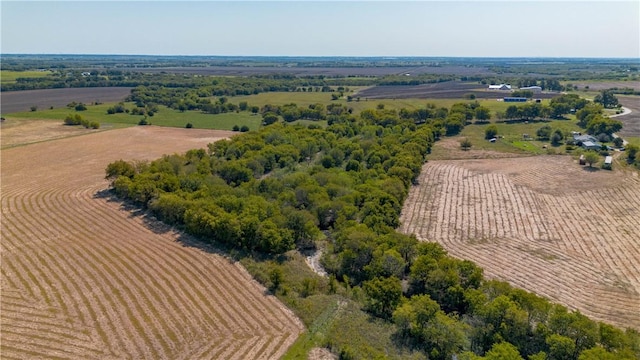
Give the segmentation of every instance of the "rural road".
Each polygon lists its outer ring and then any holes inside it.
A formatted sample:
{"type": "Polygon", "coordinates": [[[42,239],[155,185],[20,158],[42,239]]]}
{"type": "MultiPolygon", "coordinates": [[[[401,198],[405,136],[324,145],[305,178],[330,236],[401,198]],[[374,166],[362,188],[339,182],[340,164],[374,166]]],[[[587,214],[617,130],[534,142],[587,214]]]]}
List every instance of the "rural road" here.
{"type": "MultiPolygon", "coordinates": [[[[609,117],[611,118],[626,115],[631,113],[632,111],[632,110],[626,107],[621,107],[623,111],[622,113],[618,114],[610,115],[609,117]]],[[[623,146],[627,146],[628,142],[627,141],[623,139],[623,146]]],[[[615,138],[619,136],[618,135],[614,133],[614,134],[611,135],[615,138]]]]}
{"type": "Polygon", "coordinates": [[[621,108],[623,111],[622,113],[618,114],[610,115],[609,117],[611,118],[626,115],[631,113],[633,111],[630,109],[625,107],[621,107],[621,108]]]}

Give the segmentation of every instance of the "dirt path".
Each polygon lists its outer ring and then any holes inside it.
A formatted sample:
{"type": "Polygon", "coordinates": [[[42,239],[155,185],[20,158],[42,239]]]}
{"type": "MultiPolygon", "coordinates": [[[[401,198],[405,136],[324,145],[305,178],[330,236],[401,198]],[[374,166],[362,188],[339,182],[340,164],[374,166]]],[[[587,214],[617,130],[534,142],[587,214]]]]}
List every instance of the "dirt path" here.
{"type": "Polygon", "coordinates": [[[193,239],[122,208],[120,204],[99,195],[108,185],[103,178],[105,165],[117,159],[154,159],[164,154],[204,147],[207,143],[230,136],[230,132],[150,127],[134,127],[51,141],[2,150],[1,187],[2,195],[1,242],[0,347],[3,359],[43,358],[106,359],[235,359],[279,358],[303,331],[302,323],[282,304],[253,279],[244,268],[207,249],[189,244],[197,244],[193,239]]]}

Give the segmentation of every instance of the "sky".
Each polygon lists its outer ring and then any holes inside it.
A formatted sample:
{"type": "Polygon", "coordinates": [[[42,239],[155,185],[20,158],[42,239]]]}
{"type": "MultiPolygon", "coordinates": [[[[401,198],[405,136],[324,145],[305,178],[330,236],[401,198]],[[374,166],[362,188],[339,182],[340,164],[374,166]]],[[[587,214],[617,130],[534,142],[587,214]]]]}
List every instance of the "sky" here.
{"type": "Polygon", "coordinates": [[[0,4],[1,20],[1,54],[120,54],[250,56],[398,56],[453,57],[565,57],[640,58],[640,1],[579,1],[521,0],[485,1],[481,0],[419,1],[155,1],[13,1],[2,0],[0,4]]]}

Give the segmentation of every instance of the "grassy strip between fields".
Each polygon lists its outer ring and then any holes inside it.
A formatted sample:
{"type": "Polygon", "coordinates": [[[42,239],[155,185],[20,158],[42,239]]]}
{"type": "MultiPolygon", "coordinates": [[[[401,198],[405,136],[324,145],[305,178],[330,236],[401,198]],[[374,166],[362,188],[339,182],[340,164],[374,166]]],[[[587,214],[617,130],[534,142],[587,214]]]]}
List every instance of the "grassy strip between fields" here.
{"type": "Polygon", "coordinates": [[[49,76],[53,73],[50,71],[18,71],[0,70],[0,83],[5,84],[15,83],[18,78],[40,78],[49,76]]]}
{"type": "MultiPolygon", "coordinates": [[[[191,111],[182,112],[163,106],[159,106],[159,111],[151,117],[146,117],[147,121],[154,125],[172,127],[184,127],[189,123],[195,128],[203,129],[232,130],[235,125],[241,127],[246,124],[250,130],[257,130],[261,123],[261,117],[247,112],[234,112],[219,114],[206,114],[201,112],[191,111]]],[[[110,124],[117,124],[136,125],[145,117],[141,115],[133,115],[125,113],[107,114],[107,109],[115,104],[102,104],[98,105],[88,105],[86,111],[78,111],[67,108],[58,108],[8,114],[9,117],[28,119],[46,119],[64,121],[65,116],[78,114],[90,121],[97,121],[103,126],[110,124]]],[[[126,104],[127,109],[133,108],[133,104],[126,104]]]]}

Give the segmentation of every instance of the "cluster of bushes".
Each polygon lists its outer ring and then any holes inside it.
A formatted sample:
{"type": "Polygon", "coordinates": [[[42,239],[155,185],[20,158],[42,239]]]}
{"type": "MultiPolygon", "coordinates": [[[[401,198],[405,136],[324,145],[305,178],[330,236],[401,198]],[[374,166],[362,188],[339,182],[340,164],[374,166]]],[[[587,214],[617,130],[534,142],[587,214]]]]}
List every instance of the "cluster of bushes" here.
{"type": "Polygon", "coordinates": [[[245,132],[249,131],[249,127],[247,125],[237,126],[239,125],[234,125],[232,129],[232,131],[236,131],[245,132]]]}
{"type": "Polygon", "coordinates": [[[538,103],[528,103],[520,105],[512,105],[508,107],[504,113],[499,113],[497,118],[511,120],[525,120],[527,121],[539,119],[562,119],[567,114],[584,108],[589,102],[575,94],[564,94],[555,98],[551,99],[549,105],[538,103]]]}
{"type": "Polygon", "coordinates": [[[86,111],[87,109],[86,105],[83,103],[82,102],[78,103],[74,101],[68,104],[67,103],[67,108],[73,109],[77,111],[86,111]]]}
{"type": "Polygon", "coordinates": [[[67,115],[64,120],[64,124],[67,125],[81,125],[85,127],[85,128],[98,129],[100,128],[100,123],[95,121],[90,121],[84,118],[79,114],[74,114],[76,115],[67,115]]]}
{"type": "Polygon", "coordinates": [[[133,115],[139,115],[153,117],[159,109],[157,105],[152,103],[147,104],[143,106],[137,106],[130,110],[126,108],[124,102],[119,103],[107,109],[107,114],[111,115],[121,113],[125,113],[133,115]]]}
{"type": "Polygon", "coordinates": [[[553,146],[557,146],[561,145],[565,138],[565,134],[559,129],[554,129],[549,125],[544,125],[536,131],[536,135],[539,140],[544,141],[550,141],[553,146]]]}
{"type": "MultiPolygon", "coordinates": [[[[633,359],[640,355],[638,333],[591,321],[583,315],[503,283],[484,279],[482,270],[470,261],[454,259],[438,244],[422,242],[396,231],[403,202],[416,179],[435,139],[447,132],[446,122],[452,111],[443,118],[432,118],[419,125],[414,120],[400,117],[399,112],[379,108],[365,111],[357,118],[348,113],[329,116],[327,128],[277,124],[209,145],[208,149],[192,150],[183,155],[168,155],[150,163],[131,164],[121,160],[108,165],[106,173],[116,194],[147,208],[159,218],[207,241],[223,244],[233,249],[276,255],[295,249],[313,248],[318,239],[325,238],[328,245],[321,261],[329,275],[328,283],[319,286],[316,278],[305,277],[292,286],[283,286],[299,275],[287,274],[278,266],[260,279],[280,296],[297,297],[287,303],[304,307],[305,299],[321,291],[334,295],[341,286],[350,290],[345,294],[363,311],[392,330],[396,345],[419,352],[429,359],[451,359],[453,355],[467,359],[476,359],[498,353],[509,353],[512,359],[587,359],[596,355],[602,358],[633,359]]],[[[346,358],[367,357],[370,353],[333,340],[329,346],[346,358]]]]}

